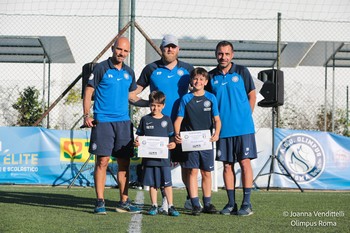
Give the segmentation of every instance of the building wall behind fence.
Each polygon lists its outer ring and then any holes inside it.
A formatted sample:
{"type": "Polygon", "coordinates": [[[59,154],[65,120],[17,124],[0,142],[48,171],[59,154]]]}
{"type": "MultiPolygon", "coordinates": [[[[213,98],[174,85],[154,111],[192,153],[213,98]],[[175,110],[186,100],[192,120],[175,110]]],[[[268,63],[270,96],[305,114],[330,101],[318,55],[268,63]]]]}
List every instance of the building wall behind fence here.
{"type": "MultiPolygon", "coordinates": [[[[169,4],[164,1],[146,1],[138,0],[136,4],[136,21],[151,39],[161,39],[164,34],[172,33],[179,38],[191,39],[276,41],[277,37],[277,12],[279,6],[287,10],[282,12],[281,27],[281,41],[291,42],[350,41],[350,17],[342,18],[350,7],[348,1],[335,1],[336,8],[324,2],[322,7],[315,3],[313,8],[309,3],[305,9],[297,11],[292,0],[286,6],[274,0],[266,3],[270,8],[260,4],[251,5],[242,1],[230,1],[224,7],[224,2],[196,1],[192,4],[181,1],[169,4]]],[[[20,1],[13,1],[19,4],[1,3],[0,20],[0,35],[37,36],[65,36],[72,51],[76,63],[68,64],[50,64],[50,103],[47,96],[41,96],[47,106],[56,100],[75,78],[79,75],[84,64],[93,60],[118,33],[118,4],[113,1],[105,1],[104,6],[90,0],[88,5],[83,1],[78,1],[79,7],[55,4],[43,1],[41,6],[38,2],[30,8],[20,1]]],[[[334,87],[335,133],[346,134],[347,88],[350,84],[350,68],[327,69],[327,83],[325,79],[325,67],[313,67],[299,66],[295,68],[280,67],[284,72],[285,104],[279,108],[279,128],[323,130],[323,126],[316,123],[324,118],[322,111],[326,98],[328,111],[332,108],[334,87]]],[[[43,94],[48,95],[48,67],[42,64],[27,64],[0,63],[1,74],[0,79],[0,126],[16,125],[17,112],[12,107],[22,90],[29,86],[34,86],[43,94]]],[[[67,94],[49,114],[49,127],[59,129],[78,128],[82,122],[82,100],[78,98],[74,103],[67,103],[67,94]]],[[[145,56],[146,40],[136,28],[134,54],[136,79],[145,65],[145,56]]],[[[271,126],[271,109],[256,106],[254,116],[257,128],[271,126]]],[[[80,80],[70,92],[69,97],[73,93],[80,94],[82,85],[80,80]]],[[[134,118],[138,118],[149,110],[135,108],[134,118]]],[[[255,78],[264,68],[248,67],[255,78]]],[[[109,50],[98,61],[102,61],[112,54],[109,50]]],[[[141,95],[147,99],[148,90],[141,95]]],[[[47,127],[47,118],[43,125],[47,127]]],[[[214,67],[204,67],[209,70],[214,67]]]]}

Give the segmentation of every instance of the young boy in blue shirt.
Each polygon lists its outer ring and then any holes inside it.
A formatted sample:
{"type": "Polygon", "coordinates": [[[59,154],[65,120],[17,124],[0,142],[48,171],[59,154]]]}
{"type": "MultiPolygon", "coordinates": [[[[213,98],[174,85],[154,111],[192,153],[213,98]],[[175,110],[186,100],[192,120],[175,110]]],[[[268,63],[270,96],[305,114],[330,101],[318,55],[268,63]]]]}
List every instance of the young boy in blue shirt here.
{"type": "MultiPolygon", "coordinates": [[[[149,215],[155,215],[158,213],[157,194],[157,190],[163,186],[168,203],[168,216],[179,216],[179,213],[173,205],[173,199],[170,156],[168,152],[168,158],[164,159],[156,158],[142,158],[143,172],[143,185],[150,186],[149,192],[152,205],[148,212],[149,215]]],[[[175,148],[176,145],[173,138],[174,134],[173,126],[170,117],[162,114],[162,111],[165,105],[165,96],[163,92],[159,91],[153,91],[149,96],[149,101],[151,113],[142,117],[136,133],[139,136],[169,137],[170,142],[167,146],[170,150],[175,148]]],[[[138,137],[136,137],[135,146],[139,146],[138,137]]]]}
{"type": "MultiPolygon", "coordinates": [[[[175,133],[175,139],[176,143],[181,143],[180,130],[185,131],[210,130],[212,135],[209,141],[214,142],[218,140],[220,135],[221,125],[216,97],[212,94],[204,90],[209,80],[208,73],[204,68],[199,67],[194,69],[190,74],[191,84],[193,88],[191,92],[183,96],[181,100],[177,118],[174,123],[175,133]],[[215,128],[215,132],[213,134],[213,128],[215,128]]],[[[214,169],[214,153],[212,148],[211,150],[207,150],[184,152],[188,154],[187,159],[182,165],[185,168],[190,169],[189,187],[190,191],[190,196],[192,204],[192,214],[198,216],[201,211],[204,213],[216,213],[217,211],[215,207],[211,202],[211,188],[212,184],[211,173],[214,169]],[[198,184],[197,179],[199,170],[201,171],[202,179],[203,202],[204,206],[202,210],[201,209],[198,196],[198,184]]]]}

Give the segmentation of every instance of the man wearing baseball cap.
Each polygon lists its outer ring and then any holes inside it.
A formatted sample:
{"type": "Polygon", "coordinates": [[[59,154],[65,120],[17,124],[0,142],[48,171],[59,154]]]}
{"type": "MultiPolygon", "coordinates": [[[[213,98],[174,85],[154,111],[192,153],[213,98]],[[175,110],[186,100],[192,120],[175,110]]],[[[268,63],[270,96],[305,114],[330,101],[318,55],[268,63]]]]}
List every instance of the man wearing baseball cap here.
{"type": "MultiPolygon", "coordinates": [[[[182,61],[178,60],[179,46],[178,40],[176,36],[169,34],[164,36],[160,45],[161,53],[161,59],[153,62],[145,66],[137,82],[136,95],[142,92],[146,87],[150,86],[150,92],[155,91],[161,91],[166,95],[165,106],[162,113],[170,117],[174,123],[176,118],[180,100],[182,96],[189,92],[190,73],[194,68],[193,66],[182,61]]],[[[182,155],[181,146],[178,146],[171,152],[172,162],[184,162],[187,158],[182,155]]],[[[182,169],[182,179],[188,191],[187,185],[188,169],[182,169]]],[[[184,205],[191,209],[193,208],[187,204],[191,204],[189,197],[189,191],[188,193],[188,199],[184,205]]],[[[164,213],[168,211],[168,207],[164,207],[166,203],[163,199],[163,209],[164,213]]]]}
{"type": "Polygon", "coordinates": [[[179,46],[178,41],[178,40],[174,35],[168,34],[169,35],[165,35],[162,40],[162,42],[160,46],[160,48],[165,47],[169,45],[175,45],[177,47],[179,46]]]}

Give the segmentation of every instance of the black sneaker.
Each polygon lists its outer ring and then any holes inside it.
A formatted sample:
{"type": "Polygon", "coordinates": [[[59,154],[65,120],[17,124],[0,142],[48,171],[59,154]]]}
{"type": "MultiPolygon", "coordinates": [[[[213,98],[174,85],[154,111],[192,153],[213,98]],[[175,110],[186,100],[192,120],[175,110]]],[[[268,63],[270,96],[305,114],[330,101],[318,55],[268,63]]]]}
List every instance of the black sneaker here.
{"type": "Polygon", "coordinates": [[[194,206],[192,210],[192,215],[197,216],[199,216],[201,211],[201,207],[199,206],[194,206]]]}
{"type": "Polygon", "coordinates": [[[212,214],[216,214],[217,212],[217,211],[214,205],[212,204],[208,205],[210,206],[204,206],[203,210],[201,211],[204,213],[212,214]]]}

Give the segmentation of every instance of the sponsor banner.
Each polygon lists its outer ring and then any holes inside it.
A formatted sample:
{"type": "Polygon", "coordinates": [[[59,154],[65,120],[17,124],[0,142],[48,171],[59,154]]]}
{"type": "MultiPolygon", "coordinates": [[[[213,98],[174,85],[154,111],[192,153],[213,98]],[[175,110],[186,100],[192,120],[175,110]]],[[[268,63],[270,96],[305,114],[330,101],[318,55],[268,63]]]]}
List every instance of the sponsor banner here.
{"type": "MultiPolygon", "coordinates": [[[[94,156],[89,154],[88,150],[89,146],[90,130],[78,130],[74,131],[62,130],[55,130],[36,127],[0,127],[0,184],[23,184],[46,185],[69,185],[76,176],[77,178],[73,184],[83,186],[94,186],[93,182],[94,156]],[[84,163],[85,165],[84,169],[81,169],[84,163]],[[79,176],[76,175],[81,172],[79,176]]],[[[116,186],[116,182],[109,172],[116,174],[117,170],[116,160],[111,159],[110,162],[106,185],[111,186],[116,186]]],[[[136,166],[140,163],[140,159],[136,158],[132,158],[131,163],[131,179],[137,179],[136,166]]]]}
{"type": "MultiPolygon", "coordinates": [[[[350,189],[350,138],[324,132],[295,130],[275,129],[275,144],[272,150],[272,130],[267,128],[258,128],[256,134],[258,158],[252,161],[255,183],[256,187],[267,187],[272,153],[276,156],[270,182],[270,187],[298,188],[290,177],[295,179],[302,188],[313,189],[328,189],[341,190],[350,189]],[[285,175],[274,174],[280,173],[285,175]]],[[[89,154],[88,150],[89,146],[90,130],[77,130],[73,131],[63,130],[54,130],[36,127],[0,127],[0,184],[13,184],[54,185],[69,185],[76,176],[77,178],[73,185],[86,186],[93,186],[94,156],[89,154]],[[80,168],[85,164],[84,170],[80,168]],[[77,175],[81,170],[81,175],[77,175]]],[[[130,181],[140,181],[140,168],[141,158],[132,157],[130,168],[130,181]]],[[[212,173],[214,188],[224,186],[222,175],[223,167],[222,162],[215,162],[215,171],[212,173]]],[[[172,168],[173,187],[184,187],[181,178],[181,169],[178,163],[173,163],[172,168]]],[[[116,161],[111,158],[106,184],[108,186],[115,186],[116,182],[110,173],[116,174],[118,169],[116,161]]],[[[235,163],[236,179],[236,185],[241,188],[241,171],[239,165],[235,163]]],[[[198,183],[201,184],[201,176],[198,176],[198,183]]]]}
{"type": "Polygon", "coordinates": [[[276,171],[286,175],[284,176],[279,176],[278,179],[274,179],[275,186],[282,187],[296,187],[294,182],[291,177],[303,188],[312,189],[336,189],[334,190],[350,189],[350,138],[330,133],[314,131],[297,130],[275,129],[275,154],[281,163],[277,162],[276,171]]]}
{"type": "MultiPolygon", "coordinates": [[[[256,131],[256,138],[258,158],[252,161],[253,174],[255,181],[253,186],[259,188],[274,187],[299,189],[290,177],[293,177],[300,186],[305,189],[338,190],[350,190],[350,138],[326,132],[298,130],[275,129],[274,138],[274,148],[272,148],[272,130],[269,128],[258,128],[256,131]],[[271,171],[271,160],[274,165],[271,171]],[[272,178],[268,184],[269,175],[272,178]],[[271,159],[274,154],[277,158],[271,159]]],[[[215,162],[215,171],[212,173],[213,181],[219,188],[224,186],[222,175],[223,171],[223,164],[220,162],[215,162]]],[[[240,167],[237,162],[235,165],[236,179],[236,187],[242,187],[240,167]]],[[[201,185],[201,177],[199,176],[198,184],[201,185]]]]}

